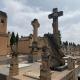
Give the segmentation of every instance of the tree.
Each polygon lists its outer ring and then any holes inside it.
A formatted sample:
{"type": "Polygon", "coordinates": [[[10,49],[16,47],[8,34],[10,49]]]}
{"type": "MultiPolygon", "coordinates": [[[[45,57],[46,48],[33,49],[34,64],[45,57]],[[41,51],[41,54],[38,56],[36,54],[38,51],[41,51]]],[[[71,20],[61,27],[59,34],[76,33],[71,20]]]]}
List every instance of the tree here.
{"type": "Polygon", "coordinates": [[[12,50],[11,54],[11,58],[10,69],[9,75],[12,76],[14,76],[19,74],[18,61],[18,54],[17,53],[18,43],[19,37],[17,32],[16,38],[14,32],[12,32],[10,40],[11,52],[12,50]]]}
{"type": "Polygon", "coordinates": [[[18,45],[19,37],[18,33],[17,32],[16,38],[16,42],[18,45]]]}
{"type": "Polygon", "coordinates": [[[57,41],[57,45],[60,49],[61,45],[61,42],[62,44],[61,39],[61,35],[59,30],[58,29],[58,33],[57,37],[58,36],[57,41]]]}
{"type": "Polygon", "coordinates": [[[18,43],[19,37],[17,32],[17,35],[15,36],[14,32],[12,32],[10,40],[10,44],[12,52],[13,52],[17,53],[18,43]]]}
{"type": "Polygon", "coordinates": [[[62,42],[61,41],[61,35],[60,31],[58,31],[59,39],[59,44],[60,46],[62,42]]]}
{"type": "Polygon", "coordinates": [[[14,46],[16,42],[16,38],[14,32],[12,32],[10,40],[10,46],[13,53],[14,51],[14,49],[13,44],[14,46]]]}
{"type": "Polygon", "coordinates": [[[76,47],[76,45],[73,41],[73,47],[76,47]]]}
{"type": "Polygon", "coordinates": [[[15,44],[16,42],[16,38],[14,33],[13,31],[11,35],[10,44],[11,46],[15,44]]]}
{"type": "Polygon", "coordinates": [[[68,41],[65,42],[63,42],[63,46],[65,47],[66,51],[67,54],[68,46],[68,41]]]}
{"type": "Polygon", "coordinates": [[[19,36],[17,32],[16,39],[16,52],[18,55],[18,46],[19,36]]]}
{"type": "Polygon", "coordinates": [[[65,46],[68,46],[68,41],[66,41],[65,44],[65,46]]]}
{"type": "Polygon", "coordinates": [[[69,46],[70,48],[71,44],[69,41],[69,46]]]}

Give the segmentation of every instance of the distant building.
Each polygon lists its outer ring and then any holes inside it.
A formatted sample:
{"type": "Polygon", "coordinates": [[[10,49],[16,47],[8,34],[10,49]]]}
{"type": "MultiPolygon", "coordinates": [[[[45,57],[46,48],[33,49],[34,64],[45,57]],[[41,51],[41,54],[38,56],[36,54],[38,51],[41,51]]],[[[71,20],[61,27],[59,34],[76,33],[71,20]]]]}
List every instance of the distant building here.
{"type": "Polygon", "coordinates": [[[0,11],[0,55],[4,55],[8,54],[9,50],[8,45],[9,47],[9,41],[8,43],[9,39],[9,34],[7,32],[7,14],[4,12],[0,11]]]}

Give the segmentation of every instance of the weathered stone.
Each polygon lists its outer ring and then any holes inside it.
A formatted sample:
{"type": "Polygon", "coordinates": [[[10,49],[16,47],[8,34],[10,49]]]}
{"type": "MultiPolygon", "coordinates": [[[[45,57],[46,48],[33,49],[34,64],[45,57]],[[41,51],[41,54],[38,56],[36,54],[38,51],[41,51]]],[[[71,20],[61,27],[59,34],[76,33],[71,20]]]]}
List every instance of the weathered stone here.
{"type": "Polygon", "coordinates": [[[17,48],[17,44],[13,46],[12,44],[11,52],[12,50],[11,55],[11,60],[10,65],[9,76],[15,76],[19,74],[18,63],[18,57],[17,48]]]}
{"type": "Polygon", "coordinates": [[[40,25],[37,19],[34,19],[31,23],[33,27],[33,41],[36,42],[37,42],[38,29],[40,25]]]}
{"type": "Polygon", "coordinates": [[[34,19],[31,23],[32,25],[34,30],[33,31],[33,35],[32,39],[33,37],[32,42],[32,46],[30,43],[31,47],[30,45],[31,48],[31,51],[28,59],[30,63],[37,61],[38,51],[37,36],[38,34],[38,28],[40,25],[37,19],[34,19]],[[30,59],[29,60],[29,58],[30,58],[30,59]]]}
{"type": "Polygon", "coordinates": [[[49,19],[53,19],[53,24],[52,22],[53,30],[53,34],[55,35],[53,35],[56,43],[59,47],[60,45],[60,34],[59,36],[60,32],[58,29],[58,17],[62,16],[63,15],[63,11],[58,12],[58,10],[59,9],[55,8],[53,9],[53,13],[48,16],[49,19]]]}
{"type": "Polygon", "coordinates": [[[10,65],[9,75],[12,76],[18,75],[19,71],[18,66],[18,58],[16,56],[12,56],[11,60],[10,65]]]}
{"type": "Polygon", "coordinates": [[[50,58],[49,54],[47,50],[47,47],[43,47],[42,50],[43,51],[42,56],[42,65],[40,67],[40,80],[51,80],[51,74],[49,61],[51,60],[49,60],[50,58]]]}
{"type": "Polygon", "coordinates": [[[51,68],[51,69],[55,69],[53,68],[64,65],[65,63],[64,58],[63,60],[64,55],[62,51],[61,50],[61,42],[60,31],[58,29],[58,17],[63,15],[63,11],[58,12],[58,10],[59,9],[55,8],[53,9],[53,13],[48,16],[50,18],[48,19],[53,19],[53,24],[52,22],[53,30],[53,34],[49,34],[45,35],[48,36],[46,38],[48,39],[48,43],[50,48],[51,55],[50,53],[51,59],[51,64],[50,62],[51,68]]]}
{"type": "Polygon", "coordinates": [[[71,57],[69,57],[68,60],[68,69],[70,70],[75,68],[75,62],[73,58],[71,57]]]}

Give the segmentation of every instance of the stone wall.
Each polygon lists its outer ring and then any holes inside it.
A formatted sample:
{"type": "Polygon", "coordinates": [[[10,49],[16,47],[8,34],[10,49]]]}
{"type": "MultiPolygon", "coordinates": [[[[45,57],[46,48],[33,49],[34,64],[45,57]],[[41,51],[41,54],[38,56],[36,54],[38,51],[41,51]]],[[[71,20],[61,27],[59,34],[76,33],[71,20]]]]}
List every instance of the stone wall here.
{"type": "Polygon", "coordinates": [[[6,33],[7,31],[7,14],[4,12],[0,11],[0,33],[6,33]]]}
{"type": "MultiPolygon", "coordinates": [[[[31,50],[30,45],[31,47],[31,43],[29,37],[24,37],[26,38],[22,38],[19,40],[18,47],[18,52],[21,54],[29,54],[31,50]]],[[[43,47],[41,46],[45,43],[42,37],[41,39],[39,36],[38,41],[38,46],[41,47],[43,47]]]]}
{"type": "Polygon", "coordinates": [[[0,55],[6,55],[10,52],[8,46],[8,35],[0,35],[0,55]]]}
{"type": "Polygon", "coordinates": [[[19,40],[18,47],[18,52],[21,54],[26,54],[30,53],[30,47],[29,49],[30,44],[29,40],[25,39],[26,40],[19,40]]]}
{"type": "Polygon", "coordinates": [[[76,64],[75,69],[69,70],[69,73],[60,80],[78,80],[78,75],[80,71],[80,66],[78,64],[77,66],[76,64]]]}
{"type": "Polygon", "coordinates": [[[0,12],[0,55],[4,55],[8,54],[8,40],[7,27],[7,14],[5,12],[1,11],[0,12]]]}

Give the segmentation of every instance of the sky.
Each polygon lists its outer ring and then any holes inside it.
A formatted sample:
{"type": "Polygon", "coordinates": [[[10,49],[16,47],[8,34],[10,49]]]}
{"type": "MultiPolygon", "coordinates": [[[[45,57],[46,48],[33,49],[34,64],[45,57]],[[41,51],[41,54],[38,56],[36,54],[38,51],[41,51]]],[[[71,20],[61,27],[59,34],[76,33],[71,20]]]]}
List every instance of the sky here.
{"type": "Polygon", "coordinates": [[[59,11],[64,11],[63,16],[59,17],[59,29],[61,32],[62,41],[66,41],[78,43],[80,44],[80,36],[79,38],[80,34],[80,0],[0,0],[0,10],[1,10],[7,13],[8,17],[8,21],[7,28],[8,26],[8,31],[14,31],[16,34],[18,31],[19,35],[27,36],[32,33],[33,33],[33,28],[31,24],[31,21],[35,18],[37,18],[40,24],[40,26],[38,30],[38,34],[39,36],[43,36],[44,34],[50,32],[48,33],[52,33],[53,31],[52,24],[52,20],[47,18],[50,13],[52,13],[52,9],[54,8],[58,8],[59,11]]]}

